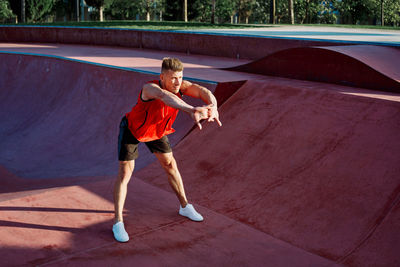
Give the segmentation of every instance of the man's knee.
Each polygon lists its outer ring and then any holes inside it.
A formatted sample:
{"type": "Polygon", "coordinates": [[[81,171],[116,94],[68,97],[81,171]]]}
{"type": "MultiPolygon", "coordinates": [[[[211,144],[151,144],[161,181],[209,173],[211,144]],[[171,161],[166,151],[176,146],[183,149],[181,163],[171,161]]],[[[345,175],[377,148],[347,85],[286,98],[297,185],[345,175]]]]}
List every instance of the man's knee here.
{"type": "Polygon", "coordinates": [[[134,161],[119,161],[119,166],[118,181],[122,183],[123,182],[128,182],[130,179],[132,175],[134,168],[134,161]]]}
{"type": "Polygon", "coordinates": [[[171,154],[167,153],[169,154],[161,154],[157,155],[157,156],[162,167],[167,170],[171,170],[176,169],[176,162],[171,152],[171,154]]]}
{"type": "Polygon", "coordinates": [[[170,159],[169,159],[161,162],[162,167],[165,169],[175,169],[176,167],[176,163],[174,158],[170,159]]]}

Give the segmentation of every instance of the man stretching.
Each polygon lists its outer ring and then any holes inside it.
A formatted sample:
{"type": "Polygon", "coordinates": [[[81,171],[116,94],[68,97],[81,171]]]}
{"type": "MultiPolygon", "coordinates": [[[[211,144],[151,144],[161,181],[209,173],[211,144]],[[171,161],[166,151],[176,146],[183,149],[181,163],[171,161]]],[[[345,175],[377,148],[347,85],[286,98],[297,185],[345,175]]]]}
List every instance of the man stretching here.
{"type": "Polygon", "coordinates": [[[125,230],[123,220],[123,208],[127,193],[127,186],[134,169],[134,163],[138,156],[138,143],[143,142],[157,158],[168,176],[168,180],[180,203],[179,214],[195,221],[203,221],[202,217],[187,200],[181,176],[177,167],[167,136],[175,131],[172,126],[179,110],[186,112],[194,121],[201,130],[200,120],[206,119],[210,122],[215,121],[221,126],[217,106],[217,101],[211,92],[202,86],[183,80],[183,65],[179,59],[171,58],[163,58],[160,79],[146,83],[139,94],[137,104],[121,120],[118,144],[119,170],[114,190],[115,222],[112,229],[116,240],[120,242],[125,242],[129,241],[129,236],[125,230]],[[182,100],[182,94],[203,100],[208,105],[201,107],[193,107],[182,100]]]}

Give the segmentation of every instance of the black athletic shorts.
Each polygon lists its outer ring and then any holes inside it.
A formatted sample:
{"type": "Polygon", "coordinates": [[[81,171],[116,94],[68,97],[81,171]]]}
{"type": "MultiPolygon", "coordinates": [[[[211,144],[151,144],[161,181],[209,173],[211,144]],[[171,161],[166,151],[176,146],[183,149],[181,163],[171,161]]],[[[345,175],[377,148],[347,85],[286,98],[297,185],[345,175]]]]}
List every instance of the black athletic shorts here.
{"type": "MultiPolygon", "coordinates": [[[[120,125],[118,141],[118,157],[119,161],[128,161],[137,159],[139,155],[138,150],[138,145],[140,142],[133,136],[131,132],[128,128],[128,119],[124,116],[121,121],[120,125]]],[[[144,142],[149,149],[152,153],[167,153],[172,152],[172,150],[167,136],[165,136],[160,139],[148,142],[144,142]]]]}

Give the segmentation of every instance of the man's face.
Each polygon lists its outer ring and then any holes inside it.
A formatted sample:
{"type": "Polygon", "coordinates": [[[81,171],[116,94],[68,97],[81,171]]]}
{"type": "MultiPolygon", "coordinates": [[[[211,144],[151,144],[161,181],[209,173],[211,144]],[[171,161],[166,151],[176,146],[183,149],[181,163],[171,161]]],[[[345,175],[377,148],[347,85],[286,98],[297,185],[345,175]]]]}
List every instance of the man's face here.
{"type": "Polygon", "coordinates": [[[178,93],[182,84],[183,72],[181,71],[175,71],[169,70],[162,73],[161,72],[160,78],[162,82],[163,88],[175,94],[178,93]]]}

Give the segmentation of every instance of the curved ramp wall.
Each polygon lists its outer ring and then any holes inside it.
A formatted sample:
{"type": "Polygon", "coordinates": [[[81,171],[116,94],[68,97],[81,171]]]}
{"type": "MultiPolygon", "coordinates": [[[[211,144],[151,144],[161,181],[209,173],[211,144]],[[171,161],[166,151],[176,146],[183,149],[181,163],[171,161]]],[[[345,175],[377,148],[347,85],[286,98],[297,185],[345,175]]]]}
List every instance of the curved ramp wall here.
{"type": "MultiPolygon", "coordinates": [[[[115,174],[117,169],[117,139],[119,122],[124,114],[129,111],[136,102],[139,91],[144,83],[158,78],[157,74],[138,72],[90,64],[58,58],[30,55],[0,53],[0,113],[0,148],[0,164],[13,174],[26,178],[49,178],[106,175],[115,174]]],[[[178,131],[169,140],[175,145],[193,126],[190,118],[181,113],[173,127],[178,131]]],[[[139,169],[154,159],[143,145],[140,151],[142,160],[137,164],[139,169]]],[[[201,83],[214,91],[216,84],[201,83]]]]}
{"type": "MultiPolygon", "coordinates": [[[[399,262],[398,253],[400,246],[400,226],[398,222],[400,215],[400,144],[399,140],[400,124],[400,102],[350,95],[327,89],[313,83],[293,83],[276,79],[247,81],[220,109],[223,127],[208,125],[201,131],[193,132],[175,147],[175,156],[179,162],[181,171],[189,195],[193,201],[302,249],[348,266],[397,266],[399,262]]],[[[135,175],[139,178],[169,191],[169,186],[160,170],[154,165],[150,165],[135,175]]]]}
{"type": "Polygon", "coordinates": [[[167,31],[143,30],[119,29],[70,27],[14,26],[0,26],[0,42],[25,42],[58,43],[97,45],[117,46],[152,49],[223,57],[250,59],[258,59],[279,50],[298,47],[338,45],[334,42],[270,38],[237,36],[216,34],[201,34],[167,31]]]}
{"type": "Polygon", "coordinates": [[[247,64],[229,69],[230,70],[296,79],[332,83],[354,87],[365,88],[380,91],[386,91],[400,93],[400,50],[388,47],[369,46],[361,45],[353,46],[311,47],[293,48],[277,52],[255,61],[247,64]]]}

